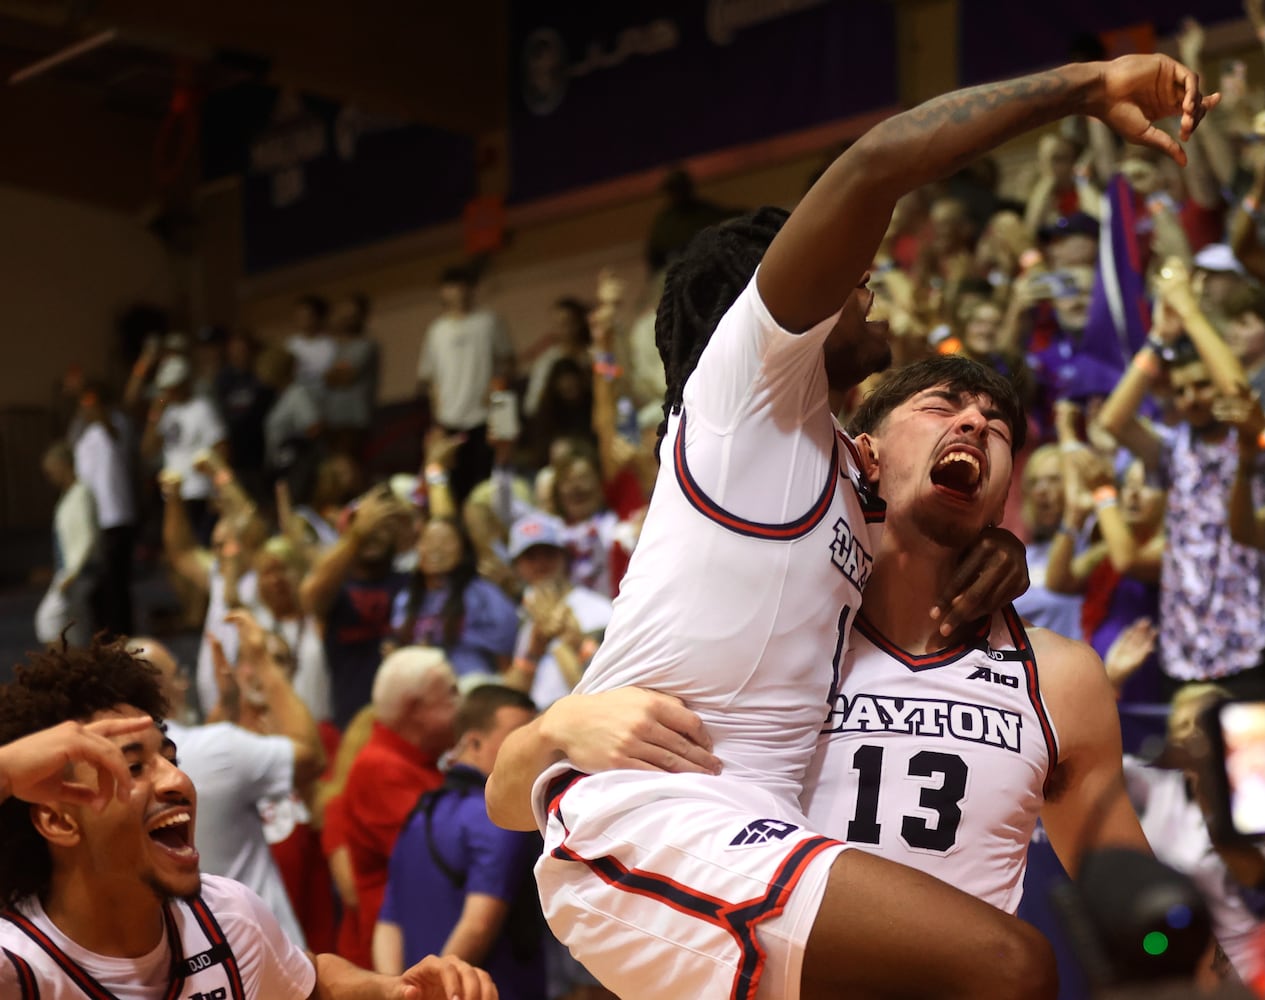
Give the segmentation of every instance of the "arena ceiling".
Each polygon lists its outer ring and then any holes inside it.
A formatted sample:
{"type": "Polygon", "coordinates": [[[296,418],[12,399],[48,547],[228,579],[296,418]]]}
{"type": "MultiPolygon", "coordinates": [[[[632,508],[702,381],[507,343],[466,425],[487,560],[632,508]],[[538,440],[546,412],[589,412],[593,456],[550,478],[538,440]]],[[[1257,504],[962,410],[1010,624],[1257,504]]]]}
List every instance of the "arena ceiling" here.
{"type": "Polygon", "coordinates": [[[0,0],[0,182],[117,208],[134,210],[154,197],[156,162],[162,146],[176,140],[163,129],[175,104],[252,78],[472,136],[500,128],[505,114],[506,33],[505,0],[464,0],[454,4],[421,0],[215,0],[0,0]]]}

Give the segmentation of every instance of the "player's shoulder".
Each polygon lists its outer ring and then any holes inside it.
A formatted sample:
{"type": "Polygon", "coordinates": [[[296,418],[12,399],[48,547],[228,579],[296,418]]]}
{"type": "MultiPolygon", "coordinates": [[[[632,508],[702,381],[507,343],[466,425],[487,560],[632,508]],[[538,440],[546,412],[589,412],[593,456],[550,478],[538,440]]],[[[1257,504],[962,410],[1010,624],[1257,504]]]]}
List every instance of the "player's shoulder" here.
{"type": "Polygon", "coordinates": [[[1097,653],[1088,643],[1065,636],[1048,628],[1026,624],[1025,631],[1039,665],[1066,671],[1074,671],[1095,669],[1101,673],[1104,669],[1097,653]]]}

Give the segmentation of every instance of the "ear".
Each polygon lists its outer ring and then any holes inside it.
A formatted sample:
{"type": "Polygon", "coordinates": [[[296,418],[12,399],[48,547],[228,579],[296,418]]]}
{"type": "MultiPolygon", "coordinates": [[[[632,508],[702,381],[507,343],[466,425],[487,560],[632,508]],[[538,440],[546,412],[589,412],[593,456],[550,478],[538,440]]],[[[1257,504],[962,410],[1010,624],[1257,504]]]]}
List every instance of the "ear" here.
{"type": "Polygon", "coordinates": [[[31,806],[30,815],[32,823],[40,834],[52,846],[67,848],[77,845],[81,838],[81,830],[77,817],[68,809],[39,804],[31,806]]]}
{"type": "Polygon", "coordinates": [[[863,474],[870,483],[878,483],[880,468],[878,454],[878,442],[869,433],[862,433],[854,439],[860,459],[863,474]]]}

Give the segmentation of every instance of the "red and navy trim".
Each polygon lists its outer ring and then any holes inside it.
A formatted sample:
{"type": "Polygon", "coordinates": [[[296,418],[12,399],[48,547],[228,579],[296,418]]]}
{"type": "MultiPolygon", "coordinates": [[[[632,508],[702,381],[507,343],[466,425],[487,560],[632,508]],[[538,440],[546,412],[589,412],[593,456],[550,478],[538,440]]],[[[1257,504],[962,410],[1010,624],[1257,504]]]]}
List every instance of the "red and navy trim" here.
{"type": "Polygon", "coordinates": [[[188,902],[195,919],[209,942],[210,948],[215,957],[223,964],[226,971],[233,1000],[246,1000],[240,969],[225,935],[210,910],[200,896],[188,902]]]}
{"type": "Polygon", "coordinates": [[[1046,786],[1050,782],[1058,762],[1058,751],[1057,738],[1041,697],[1036,657],[1020,617],[1011,604],[1003,610],[1003,616],[1016,650],[1020,653],[1025,672],[1025,686],[1031,704],[1040,724],[1048,755],[1046,786]]]}
{"type": "Polygon", "coordinates": [[[738,534],[773,541],[791,541],[805,536],[818,525],[828,510],[833,499],[839,466],[838,441],[832,445],[831,470],[824,488],[810,510],[797,520],[781,524],[767,524],[746,519],[726,511],[710,499],[691,474],[685,457],[686,416],[682,412],[673,451],[675,471],[679,485],[688,502],[705,517],[738,534]]]}
{"type": "Polygon", "coordinates": [[[989,619],[985,618],[976,623],[970,636],[962,643],[926,654],[913,654],[903,649],[885,637],[866,617],[863,611],[855,619],[854,628],[879,649],[911,670],[917,672],[942,667],[955,662],[978,647],[981,641],[987,638],[989,630],[989,619]]]}
{"type": "MultiPolygon", "coordinates": [[[[851,455],[852,463],[856,470],[856,476],[851,482],[860,503],[866,524],[885,523],[887,506],[885,501],[878,495],[875,485],[866,477],[860,453],[851,437],[841,430],[836,428],[836,439],[842,442],[851,455]]],[[[847,478],[847,469],[840,465],[840,475],[847,478]]]]}
{"type": "Polygon", "coordinates": [[[582,864],[613,888],[659,902],[679,913],[702,920],[727,932],[737,944],[741,956],[729,1000],[754,1000],[765,967],[766,954],[755,932],[758,924],[782,913],[790,895],[810,863],[824,851],[839,844],[837,840],[816,836],[804,840],[791,849],[773,877],[763,895],[737,903],[732,903],[684,885],[666,876],[628,867],[611,855],[589,860],[577,854],[564,843],[552,851],[553,858],[582,864]]]}
{"type": "Polygon", "coordinates": [[[4,953],[13,965],[17,973],[19,987],[21,991],[21,1000],[39,1000],[40,996],[39,986],[32,969],[28,962],[20,956],[5,947],[4,953]]]}
{"type": "Polygon", "coordinates": [[[65,954],[51,938],[25,916],[15,911],[6,911],[2,915],[22,931],[56,963],[70,981],[92,1000],[116,1000],[113,994],[65,954]]]}

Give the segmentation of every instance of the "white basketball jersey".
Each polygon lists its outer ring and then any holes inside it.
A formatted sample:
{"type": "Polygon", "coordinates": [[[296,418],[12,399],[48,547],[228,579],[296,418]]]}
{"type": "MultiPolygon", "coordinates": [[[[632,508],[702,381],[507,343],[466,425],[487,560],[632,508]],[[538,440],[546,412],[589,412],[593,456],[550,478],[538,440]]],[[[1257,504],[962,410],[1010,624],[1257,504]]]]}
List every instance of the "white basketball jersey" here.
{"type": "MultiPolygon", "coordinates": [[[[0,985],[17,982],[17,993],[4,992],[5,1000],[110,1000],[159,994],[166,1000],[280,1000],[293,1000],[308,996],[315,983],[314,969],[306,956],[281,933],[279,927],[244,924],[239,912],[264,909],[256,898],[239,905],[235,898],[249,891],[228,879],[203,875],[203,894],[192,900],[170,900],[164,908],[165,931],[163,965],[157,975],[166,985],[157,989],[137,980],[140,973],[124,972],[129,960],[92,956],[92,961],[57,929],[38,904],[0,912],[0,985]],[[228,899],[232,913],[227,919],[219,904],[228,899]],[[280,962],[289,962],[288,968],[273,968],[280,962]],[[86,964],[102,966],[90,972],[86,964]]],[[[137,959],[138,968],[148,960],[137,959]]]]}
{"type": "Polygon", "coordinates": [[[858,617],[842,672],[842,680],[811,765],[804,798],[805,811],[817,831],[883,857],[916,868],[1011,913],[1018,909],[1029,841],[1044,801],[1047,780],[1058,759],[1056,735],[1041,698],[1035,657],[1018,615],[1009,607],[997,614],[966,644],[927,655],[911,655],[895,647],[862,616],[858,617]]]}
{"type": "MultiPolygon", "coordinates": [[[[799,336],[779,329],[759,299],[754,279],[719,324],[685,388],[683,413],[670,419],[653,498],[601,648],[576,690],[590,693],[636,685],[676,696],[703,719],[728,778],[769,791],[796,813],[804,772],[829,701],[852,616],[870,572],[885,508],[865,482],[854,447],[830,414],[821,346],[835,318],[799,336]]],[[[551,769],[537,785],[538,820],[543,788],[566,764],[551,769]]]]}

